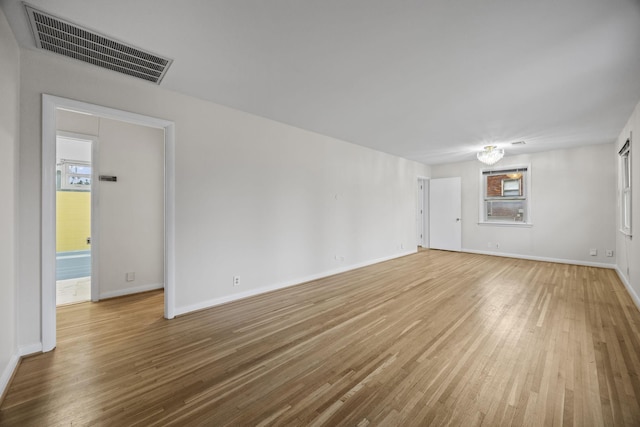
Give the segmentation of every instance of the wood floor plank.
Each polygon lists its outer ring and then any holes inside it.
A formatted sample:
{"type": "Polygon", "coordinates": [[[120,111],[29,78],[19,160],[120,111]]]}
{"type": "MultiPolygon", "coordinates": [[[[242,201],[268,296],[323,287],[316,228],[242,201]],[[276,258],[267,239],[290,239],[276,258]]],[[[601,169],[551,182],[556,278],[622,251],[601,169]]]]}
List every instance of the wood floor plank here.
{"type": "Polygon", "coordinates": [[[409,256],[168,320],[163,319],[163,293],[153,292],[94,303],[90,302],[58,308],[58,347],[52,352],[26,358],[21,363],[0,409],[0,426],[115,425],[121,426],[248,425],[264,426],[283,425],[367,425],[556,426],[640,426],[640,314],[613,270],[430,250],[409,256]]]}

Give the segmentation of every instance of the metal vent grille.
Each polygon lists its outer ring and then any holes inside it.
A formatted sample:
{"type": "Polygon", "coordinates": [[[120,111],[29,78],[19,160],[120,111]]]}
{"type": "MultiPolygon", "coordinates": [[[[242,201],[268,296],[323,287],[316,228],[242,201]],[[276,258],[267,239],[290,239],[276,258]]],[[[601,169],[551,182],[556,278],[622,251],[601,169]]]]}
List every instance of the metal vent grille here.
{"type": "Polygon", "coordinates": [[[37,10],[28,5],[25,5],[34,35],[37,47],[98,66],[159,84],[173,60],[171,60],[112,39],[77,25],[37,10]]]}

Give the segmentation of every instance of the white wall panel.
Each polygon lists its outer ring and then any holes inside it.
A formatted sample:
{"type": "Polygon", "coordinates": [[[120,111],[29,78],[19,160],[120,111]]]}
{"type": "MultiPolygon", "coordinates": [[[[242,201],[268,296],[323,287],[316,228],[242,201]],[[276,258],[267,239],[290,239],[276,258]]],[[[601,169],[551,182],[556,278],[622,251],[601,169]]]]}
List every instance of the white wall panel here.
{"type": "Polygon", "coordinates": [[[631,189],[632,195],[632,236],[626,235],[619,231],[621,222],[621,204],[618,197],[616,216],[616,242],[618,271],[635,300],[636,305],[640,308],[640,189],[640,104],[639,102],[611,151],[616,158],[617,182],[619,186],[620,166],[618,152],[631,134],[631,157],[632,169],[631,173],[632,183],[631,189]]]}
{"type": "Polygon", "coordinates": [[[17,354],[16,319],[17,315],[16,296],[18,290],[16,273],[17,211],[17,195],[18,183],[17,179],[19,128],[20,53],[12,32],[5,18],[4,12],[0,9],[0,184],[1,201],[0,206],[0,394],[1,396],[17,362],[17,354]]]}
{"type": "Polygon", "coordinates": [[[100,298],[130,293],[137,290],[163,287],[164,227],[164,139],[163,130],[101,118],[99,134],[100,145],[99,156],[100,175],[117,176],[117,182],[98,182],[93,185],[99,185],[99,263],[100,267],[99,288],[100,298]],[[133,279],[128,281],[126,277],[127,273],[134,273],[133,279]]]}

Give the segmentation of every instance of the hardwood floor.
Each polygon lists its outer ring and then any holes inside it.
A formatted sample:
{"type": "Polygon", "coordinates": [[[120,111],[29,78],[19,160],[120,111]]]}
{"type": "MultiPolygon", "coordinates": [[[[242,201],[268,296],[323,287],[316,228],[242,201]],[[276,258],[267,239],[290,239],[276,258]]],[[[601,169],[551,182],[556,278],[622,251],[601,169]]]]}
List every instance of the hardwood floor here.
{"type": "Polygon", "coordinates": [[[152,292],[119,299],[61,307],[58,312],[58,346],[55,351],[23,360],[0,410],[0,424],[26,426],[79,425],[209,425],[310,425],[395,425],[640,426],[640,314],[613,270],[437,251],[425,252],[169,320],[162,319],[162,293],[152,292]]]}

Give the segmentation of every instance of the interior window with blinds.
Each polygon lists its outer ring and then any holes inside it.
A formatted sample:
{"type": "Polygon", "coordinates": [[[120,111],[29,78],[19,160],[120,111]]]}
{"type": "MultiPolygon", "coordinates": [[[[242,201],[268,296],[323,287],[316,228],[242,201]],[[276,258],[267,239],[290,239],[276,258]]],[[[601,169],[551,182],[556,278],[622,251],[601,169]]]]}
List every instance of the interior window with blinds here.
{"type": "Polygon", "coordinates": [[[482,177],[481,193],[482,204],[480,218],[480,222],[487,223],[518,224],[530,224],[529,211],[529,167],[511,167],[502,169],[482,170],[482,177]]]}

